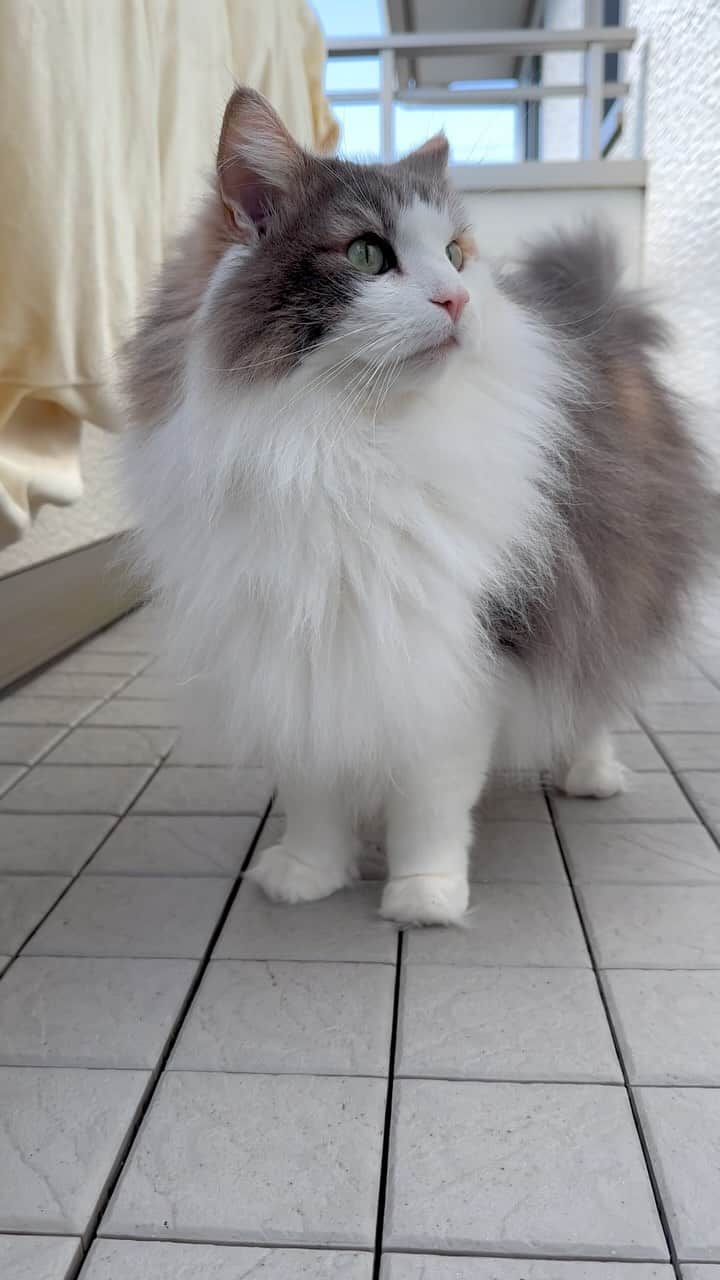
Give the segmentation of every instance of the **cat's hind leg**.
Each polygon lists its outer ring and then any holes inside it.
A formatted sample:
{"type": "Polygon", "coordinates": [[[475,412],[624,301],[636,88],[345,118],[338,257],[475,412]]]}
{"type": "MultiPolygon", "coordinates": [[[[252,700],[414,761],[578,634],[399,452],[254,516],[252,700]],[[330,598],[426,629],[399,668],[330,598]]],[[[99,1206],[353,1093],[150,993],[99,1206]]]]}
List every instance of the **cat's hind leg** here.
{"type": "Polygon", "coordinates": [[[286,833],[281,843],[262,850],[256,863],[247,874],[248,878],[257,882],[272,900],[292,904],[323,898],[346,886],[355,878],[358,843],[354,835],[351,822],[341,797],[332,791],[307,784],[294,784],[281,787],[281,796],[286,812],[286,833]]]}
{"type": "Polygon", "coordinates": [[[616,757],[611,732],[606,728],[596,730],[577,741],[569,763],[556,773],[556,783],[557,787],[569,796],[607,798],[626,790],[626,770],[616,757]]]}

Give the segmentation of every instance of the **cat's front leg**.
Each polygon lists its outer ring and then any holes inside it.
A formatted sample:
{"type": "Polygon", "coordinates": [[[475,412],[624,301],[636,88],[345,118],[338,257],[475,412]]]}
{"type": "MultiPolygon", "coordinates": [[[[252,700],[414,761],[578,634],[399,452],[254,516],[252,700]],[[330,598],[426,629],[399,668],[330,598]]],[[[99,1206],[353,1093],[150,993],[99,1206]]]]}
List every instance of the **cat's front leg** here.
{"type": "Polygon", "coordinates": [[[346,886],[355,878],[358,845],[342,798],[330,788],[326,789],[308,782],[284,783],[279,793],[286,813],[286,833],[281,843],[263,850],[256,864],[248,873],[248,877],[258,883],[272,900],[293,904],[323,898],[346,886]]]}
{"type": "Polygon", "coordinates": [[[453,753],[397,776],[387,802],[387,845],[389,876],[382,898],[381,915],[404,924],[456,924],[464,915],[469,901],[468,854],[472,834],[471,810],[482,788],[490,751],[490,740],[480,727],[476,738],[464,752],[453,753]]]}

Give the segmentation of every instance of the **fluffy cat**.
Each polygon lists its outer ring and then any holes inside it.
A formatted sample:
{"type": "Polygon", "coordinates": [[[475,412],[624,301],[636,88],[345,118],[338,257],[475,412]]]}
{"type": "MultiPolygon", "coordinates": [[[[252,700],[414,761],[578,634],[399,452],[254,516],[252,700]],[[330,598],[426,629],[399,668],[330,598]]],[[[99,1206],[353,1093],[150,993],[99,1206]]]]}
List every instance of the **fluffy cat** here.
{"type": "Polygon", "coordinates": [[[273,898],[293,903],[331,894],[354,876],[356,818],[382,809],[386,817],[389,871],[381,913],[400,922],[450,923],[467,909],[470,814],[492,759],[516,767],[548,767],[570,794],[608,796],[623,786],[609,731],[612,716],[676,630],[700,561],[708,504],[700,459],[676,403],[654,369],[653,352],[666,337],[658,318],[621,285],[614,246],[594,230],[544,240],[510,271],[494,273],[466,225],[460,199],[447,183],[447,144],[441,135],[395,165],[363,165],[313,156],[298,148],[264,98],[239,88],[225,110],[213,189],[168,264],[126,354],[125,384],[133,423],[129,468],[138,514],[137,557],[167,614],[167,644],[185,677],[204,680],[223,727],[246,756],[273,768],[288,815],[283,845],[265,850],[253,875],[273,898]]]}

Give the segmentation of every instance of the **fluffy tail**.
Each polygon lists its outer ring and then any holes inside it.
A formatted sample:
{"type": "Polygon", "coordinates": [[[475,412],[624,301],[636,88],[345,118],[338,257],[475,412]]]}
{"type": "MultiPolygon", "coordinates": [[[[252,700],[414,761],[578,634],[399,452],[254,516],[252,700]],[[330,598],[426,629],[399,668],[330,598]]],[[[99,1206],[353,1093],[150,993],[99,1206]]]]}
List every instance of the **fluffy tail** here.
{"type": "Polygon", "coordinates": [[[581,341],[585,347],[598,353],[610,349],[618,355],[620,346],[650,350],[667,346],[670,341],[669,329],[646,295],[622,284],[623,267],[616,238],[595,224],[586,224],[576,231],[555,231],[529,248],[509,282],[510,290],[519,301],[541,313],[545,321],[569,340],[581,341]]]}

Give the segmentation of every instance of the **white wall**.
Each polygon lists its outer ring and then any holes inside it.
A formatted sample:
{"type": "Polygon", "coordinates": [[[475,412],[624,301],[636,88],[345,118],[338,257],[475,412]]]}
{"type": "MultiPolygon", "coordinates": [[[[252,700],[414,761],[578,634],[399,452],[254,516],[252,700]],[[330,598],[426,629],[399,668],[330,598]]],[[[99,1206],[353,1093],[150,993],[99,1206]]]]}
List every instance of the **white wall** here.
{"type": "MultiPolygon", "coordinates": [[[[678,354],[673,363],[673,374],[679,386],[699,403],[701,429],[717,465],[717,481],[720,488],[720,0],[627,0],[626,23],[637,28],[641,39],[648,39],[644,152],[649,164],[643,256],[643,279],[663,296],[678,337],[678,354]]],[[[615,155],[629,154],[639,104],[632,94],[625,112],[624,130],[615,155]]],[[[629,58],[629,77],[637,93],[637,53],[629,58]]]]}
{"type": "Polygon", "coordinates": [[[492,255],[513,255],[524,240],[528,241],[555,227],[574,227],[585,217],[591,216],[614,229],[621,245],[627,269],[627,279],[635,284],[640,276],[643,229],[643,191],[639,188],[606,189],[585,190],[512,190],[465,193],[464,198],[475,234],[482,249],[492,255]]]}
{"type": "MultiPolygon", "coordinates": [[[[540,159],[545,160],[578,160],[581,156],[582,98],[550,98],[543,101],[540,112],[540,159]]],[[[582,83],[584,79],[584,54],[569,52],[553,52],[542,56],[542,81],[544,85],[582,83]]],[[[545,26],[549,29],[570,29],[585,26],[585,0],[545,0],[545,26]]]]}

